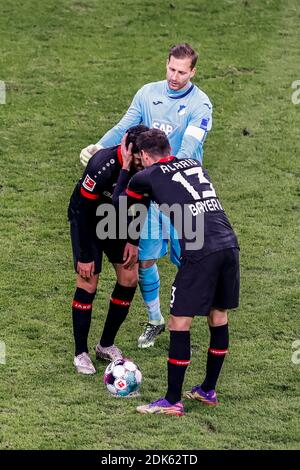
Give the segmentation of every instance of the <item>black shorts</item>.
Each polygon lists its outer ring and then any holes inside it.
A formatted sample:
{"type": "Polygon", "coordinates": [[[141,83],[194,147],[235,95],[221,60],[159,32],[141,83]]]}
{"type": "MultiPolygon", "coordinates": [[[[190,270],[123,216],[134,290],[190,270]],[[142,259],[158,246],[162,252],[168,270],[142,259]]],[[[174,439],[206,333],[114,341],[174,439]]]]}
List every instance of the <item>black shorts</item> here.
{"type": "Polygon", "coordinates": [[[240,284],[239,263],[239,250],[235,248],[231,248],[213,253],[194,263],[185,258],[182,263],[175,278],[172,289],[170,309],[170,313],[175,316],[185,316],[189,317],[200,316],[207,316],[212,308],[223,309],[230,309],[237,308],[239,303],[239,288],[240,284]]]}
{"type": "MultiPolygon", "coordinates": [[[[101,272],[103,253],[105,253],[109,261],[114,264],[123,264],[123,257],[124,251],[127,241],[126,239],[122,240],[112,240],[108,239],[102,240],[98,239],[96,235],[96,228],[95,231],[95,236],[92,242],[91,250],[93,254],[93,259],[95,263],[95,269],[94,273],[97,274],[101,272]]],[[[79,239],[78,224],[76,219],[72,219],[70,222],[70,229],[72,248],[73,252],[74,268],[77,273],[77,264],[79,260],[80,254],[80,246],[79,239]]]]}

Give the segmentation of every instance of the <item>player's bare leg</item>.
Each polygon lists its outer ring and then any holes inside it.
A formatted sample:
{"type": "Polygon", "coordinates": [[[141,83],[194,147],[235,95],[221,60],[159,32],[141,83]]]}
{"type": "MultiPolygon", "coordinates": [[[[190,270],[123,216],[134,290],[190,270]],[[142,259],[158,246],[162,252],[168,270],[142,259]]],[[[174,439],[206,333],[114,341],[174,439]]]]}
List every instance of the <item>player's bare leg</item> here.
{"type": "Polygon", "coordinates": [[[115,264],[112,266],[114,266],[117,278],[117,281],[121,284],[128,287],[137,287],[138,281],[138,264],[136,264],[132,271],[124,268],[122,264],[115,264]]]}
{"type": "Polygon", "coordinates": [[[148,315],[148,321],[141,324],[144,326],[144,330],[138,339],[138,348],[147,348],[153,346],[156,339],[165,329],[165,322],[161,313],[159,293],[160,283],[159,275],[156,262],[158,261],[154,259],[152,260],[148,260],[140,261],[139,270],[139,283],[141,292],[148,315]]]}
{"type": "Polygon", "coordinates": [[[131,270],[125,269],[122,264],[114,264],[115,272],[116,270],[117,281],[111,296],[109,308],[102,334],[100,339],[95,349],[97,358],[112,361],[123,357],[123,354],[119,348],[114,345],[115,338],[122,324],[126,319],[136,288],[138,281],[138,263],[131,270]]]}
{"type": "Polygon", "coordinates": [[[226,309],[212,309],[210,312],[209,316],[207,317],[208,325],[211,327],[216,327],[226,325],[228,322],[228,314],[226,309]]]}

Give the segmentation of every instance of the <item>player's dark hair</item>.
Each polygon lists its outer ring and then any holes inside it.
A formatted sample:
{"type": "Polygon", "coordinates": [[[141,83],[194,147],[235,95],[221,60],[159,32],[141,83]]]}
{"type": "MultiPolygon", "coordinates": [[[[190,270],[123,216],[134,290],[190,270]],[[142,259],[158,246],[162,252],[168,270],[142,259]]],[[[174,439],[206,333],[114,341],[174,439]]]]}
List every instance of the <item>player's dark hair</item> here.
{"type": "Polygon", "coordinates": [[[146,126],[142,125],[138,125],[132,127],[127,130],[127,137],[125,143],[127,150],[130,143],[134,144],[133,145],[132,150],[133,153],[137,153],[139,151],[136,142],[138,137],[141,133],[149,130],[150,129],[146,126]]]}
{"type": "Polygon", "coordinates": [[[198,53],[187,43],[184,43],[180,44],[174,45],[170,48],[169,53],[169,61],[171,57],[172,56],[178,59],[190,58],[191,60],[191,68],[192,70],[195,66],[197,62],[198,58],[198,53]]]}
{"type": "Polygon", "coordinates": [[[136,142],[138,147],[139,151],[143,150],[150,154],[151,156],[156,157],[164,157],[170,155],[171,148],[168,140],[164,132],[158,129],[151,129],[147,131],[142,133],[138,137],[136,142]]]}

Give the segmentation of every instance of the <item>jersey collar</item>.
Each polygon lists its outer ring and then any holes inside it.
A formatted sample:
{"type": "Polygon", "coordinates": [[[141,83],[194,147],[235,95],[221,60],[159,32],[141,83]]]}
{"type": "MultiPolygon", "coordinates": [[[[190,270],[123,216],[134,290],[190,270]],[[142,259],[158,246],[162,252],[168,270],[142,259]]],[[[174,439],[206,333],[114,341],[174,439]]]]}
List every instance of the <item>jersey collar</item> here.
{"type": "MultiPolygon", "coordinates": [[[[180,99],[187,96],[193,89],[194,88],[194,84],[191,84],[191,85],[186,91],[182,93],[182,92],[173,93],[173,94],[168,92],[168,97],[172,99],[180,99]]],[[[167,85],[167,91],[169,90],[167,85]]]]}
{"type": "Polygon", "coordinates": [[[123,164],[123,160],[121,150],[121,145],[118,145],[117,150],[117,157],[119,162],[122,167],[123,164]]]}
{"type": "Polygon", "coordinates": [[[156,163],[163,163],[172,161],[175,157],[173,156],[167,156],[169,157],[164,157],[157,161],[156,163]]]}

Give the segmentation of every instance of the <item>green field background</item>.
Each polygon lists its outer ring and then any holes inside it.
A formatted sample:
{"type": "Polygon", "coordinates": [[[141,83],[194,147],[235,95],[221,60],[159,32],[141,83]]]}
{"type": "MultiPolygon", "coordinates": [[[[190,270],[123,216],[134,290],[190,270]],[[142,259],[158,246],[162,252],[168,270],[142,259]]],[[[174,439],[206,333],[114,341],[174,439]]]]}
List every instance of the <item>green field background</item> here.
{"type": "MultiPolygon", "coordinates": [[[[293,342],[300,338],[299,317],[299,154],[300,106],[292,103],[292,82],[300,80],[299,57],[299,35],[300,9],[298,0],[198,0],[145,1],[71,0],[25,1],[0,0],[0,79],[6,83],[6,104],[0,104],[0,228],[1,258],[0,281],[0,340],[6,344],[6,364],[0,364],[0,449],[299,449],[299,387],[300,365],[292,362],[293,342]],[[140,294],[136,295],[128,320],[118,335],[117,343],[127,355],[139,364],[143,374],[142,397],[134,400],[112,399],[101,382],[105,363],[98,363],[96,376],[78,376],[73,369],[73,343],[70,310],[74,281],[66,209],[74,185],[82,171],[79,161],[79,150],[100,138],[122,116],[135,92],[145,83],[163,79],[168,48],[175,42],[189,41],[201,53],[195,83],[207,93],[214,105],[214,124],[204,148],[204,163],[211,175],[216,189],[238,235],[241,247],[241,307],[230,315],[231,345],[217,391],[223,406],[213,409],[187,401],[185,417],[145,416],[135,413],[135,406],[157,399],[165,392],[168,334],[163,334],[151,350],[138,350],[137,340],[146,317],[140,294]]],[[[192,364],[186,375],[185,389],[202,381],[208,342],[206,321],[195,319],[192,330],[192,364]]],[[[92,355],[101,330],[114,280],[112,267],[105,263],[95,303],[89,343],[92,355]]],[[[162,281],[161,298],[163,312],[167,318],[171,283],[176,271],[166,258],[159,262],[162,281]]]]}

